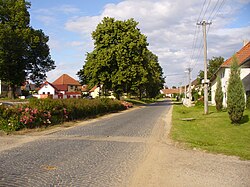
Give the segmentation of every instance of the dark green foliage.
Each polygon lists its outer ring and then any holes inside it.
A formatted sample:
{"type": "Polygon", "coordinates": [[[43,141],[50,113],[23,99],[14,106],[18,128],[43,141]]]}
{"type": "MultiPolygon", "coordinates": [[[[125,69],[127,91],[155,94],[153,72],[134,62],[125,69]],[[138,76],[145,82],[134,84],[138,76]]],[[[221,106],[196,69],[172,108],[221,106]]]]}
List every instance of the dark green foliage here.
{"type": "Polygon", "coordinates": [[[232,60],[230,76],[227,91],[227,107],[228,113],[232,123],[237,124],[242,119],[245,107],[245,102],[244,89],[243,84],[240,77],[240,71],[237,57],[234,55],[232,60]]]}
{"type": "Polygon", "coordinates": [[[140,97],[145,94],[150,97],[155,97],[159,94],[159,90],[162,88],[164,80],[162,76],[162,69],[159,64],[157,56],[155,55],[147,49],[148,44],[146,36],[142,34],[137,27],[138,23],[131,19],[124,21],[115,20],[114,18],[105,17],[100,24],[98,24],[96,29],[92,34],[94,42],[94,49],[91,53],[87,53],[86,62],[82,69],[77,73],[82,83],[87,84],[91,87],[95,85],[103,85],[103,90],[108,90],[113,91],[115,96],[118,98],[124,93],[131,95],[137,95],[140,97]]]}
{"type": "Polygon", "coordinates": [[[223,107],[223,95],[221,81],[220,77],[217,77],[217,84],[216,88],[215,97],[216,107],[217,111],[221,111],[223,107]]]}
{"type": "Polygon", "coordinates": [[[28,78],[32,80],[38,84],[46,78],[46,72],[51,70],[55,68],[53,59],[51,60],[49,52],[49,48],[47,44],[49,38],[40,30],[36,30],[30,27],[30,16],[28,10],[30,8],[30,4],[24,0],[0,0],[0,79],[8,84],[11,91],[9,97],[14,97],[14,92],[16,87],[19,86],[28,78]]]}
{"type": "Polygon", "coordinates": [[[75,120],[91,117],[102,114],[123,110],[127,108],[122,102],[116,100],[106,99],[95,99],[91,100],[83,99],[67,99],[63,100],[41,99],[42,100],[35,99],[31,99],[29,104],[17,106],[9,107],[5,107],[0,105],[0,129],[7,131],[14,131],[19,130],[23,128],[34,128],[44,126],[49,126],[62,123],[66,121],[70,121],[75,120]]]}
{"type": "Polygon", "coordinates": [[[193,89],[192,90],[192,96],[195,102],[196,101],[199,99],[199,94],[197,90],[193,89]]]}
{"type": "Polygon", "coordinates": [[[246,108],[249,109],[250,109],[250,95],[248,95],[246,104],[246,108]]]}
{"type": "Polygon", "coordinates": [[[199,107],[203,107],[204,105],[204,100],[200,99],[201,100],[197,100],[195,103],[195,106],[199,107]]]}
{"type": "MultiPolygon", "coordinates": [[[[209,60],[208,64],[208,68],[207,77],[209,79],[213,78],[212,77],[219,68],[222,63],[224,62],[224,58],[220,56],[218,57],[213,57],[213,58],[209,60]]],[[[201,80],[204,79],[204,71],[200,71],[197,78],[198,82],[201,83],[201,80]]]]}

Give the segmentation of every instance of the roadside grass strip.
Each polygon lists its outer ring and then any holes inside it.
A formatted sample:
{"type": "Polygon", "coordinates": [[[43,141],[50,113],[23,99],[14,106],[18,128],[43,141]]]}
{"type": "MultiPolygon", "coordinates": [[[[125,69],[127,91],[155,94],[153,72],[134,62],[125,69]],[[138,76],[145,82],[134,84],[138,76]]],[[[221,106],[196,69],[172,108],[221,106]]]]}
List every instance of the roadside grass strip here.
{"type": "Polygon", "coordinates": [[[171,135],[172,139],[177,141],[183,143],[189,147],[194,148],[206,150],[210,152],[217,153],[221,153],[227,155],[232,155],[237,156],[244,160],[250,160],[250,120],[249,122],[250,114],[250,110],[245,110],[243,117],[239,125],[232,125],[227,112],[228,111],[217,112],[215,107],[209,107],[209,115],[204,115],[203,107],[192,107],[188,108],[184,106],[174,104],[172,120],[172,124],[171,135]],[[185,119],[189,119],[189,118],[194,120],[182,120],[185,119]]]}

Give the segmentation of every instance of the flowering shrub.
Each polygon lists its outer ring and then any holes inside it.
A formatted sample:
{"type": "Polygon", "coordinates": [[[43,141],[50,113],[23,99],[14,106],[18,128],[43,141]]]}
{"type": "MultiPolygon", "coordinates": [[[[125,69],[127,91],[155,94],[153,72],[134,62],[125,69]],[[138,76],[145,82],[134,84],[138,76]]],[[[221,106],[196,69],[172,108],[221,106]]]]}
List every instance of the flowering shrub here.
{"type": "Polygon", "coordinates": [[[33,128],[58,124],[62,123],[66,121],[81,119],[101,114],[123,110],[132,106],[133,105],[127,102],[122,102],[115,100],[103,98],[101,99],[95,99],[91,100],[83,99],[69,99],[61,100],[45,99],[37,100],[39,99],[30,100],[29,104],[23,105],[18,106],[6,107],[0,105],[0,129],[7,131],[14,131],[19,130],[23,128],[33,128]]]}
{"type": "Polygon", "coordinates": [[[133,106],[133,104],[125,101],[121,101],[122,105],[124,105],[128,110],[128,108],[132,108],[133,106]]]}
{"type": "Polygon", "coordinates": [[[32,128],[42,126],[47,126],[52,123],[51,122],[50,119],[51,119],[51,115],[49,111],[41,111],[36,108],[33,109],[29,107],[20,107],[19,109],[20,119],[21,120],[19,120],[22,125],[27,128],[32,128]]]}

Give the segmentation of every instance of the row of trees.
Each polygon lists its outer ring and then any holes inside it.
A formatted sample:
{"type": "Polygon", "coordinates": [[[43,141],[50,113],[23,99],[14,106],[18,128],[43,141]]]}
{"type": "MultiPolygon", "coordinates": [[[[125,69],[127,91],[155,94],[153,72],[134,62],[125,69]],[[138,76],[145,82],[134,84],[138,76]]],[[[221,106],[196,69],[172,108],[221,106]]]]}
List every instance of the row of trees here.
{"type": "Polygon", "coordinates": [[[87,54],[85,63],[82,69],[77,73],[82,83],[92,86],[97,85],[103,85],[103,89],[104,95],[108,91],[113,91],[114,95],[119,99],[122,94],[126,93],[129,95],[138,95],[141,99],[142,95],[152,98],[158,95],[160,90],[163,86],[164,81],[162,69],[158,62],[158,57],[147,48],[148,45],[146,36],[142,34],[137,27],[138,23],[133,19],[129,19],[124,21],[116,20],[113,18],[105,17],[97,26],[96,30],[91,34],[94,41],[94,50],[87,54]]]}
{"type": "Polygon", "coordinates": [[[30,79],[37,84],[40,84],[46,77],[46,73],[51,70],[55,68],[55,62],[51,59],[49,46],[47,44],[49,38],[44,34],[42,30],[36,30],[30,26],[30,15],[28,9],[32,5],[24,0],[0,0],[0,79],[10,86],[9,87],[10,92],[9,97],[13,98],[16,87],[24,83],[26,79],[30,79]]]}

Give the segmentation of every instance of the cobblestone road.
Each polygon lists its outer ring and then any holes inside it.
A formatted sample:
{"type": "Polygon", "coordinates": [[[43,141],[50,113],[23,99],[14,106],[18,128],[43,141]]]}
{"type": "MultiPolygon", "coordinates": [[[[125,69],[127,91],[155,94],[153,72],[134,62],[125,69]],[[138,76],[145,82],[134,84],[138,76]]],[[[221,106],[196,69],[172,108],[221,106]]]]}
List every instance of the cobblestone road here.
{"type": "Polygon", "coordinates": [[[11,149],[0,152],[0,186],[96,186],[126,186],[130,183],[133,173],[136,169],[149,149],[147,142],[151,139],[157,125],[167,113],[170,107],[168,102],[164,102],[139,109],[117,115],[110,118],[103,118],[90,123],[87,125],[79,126],[42,136],[33,141],[11,149]]]}

